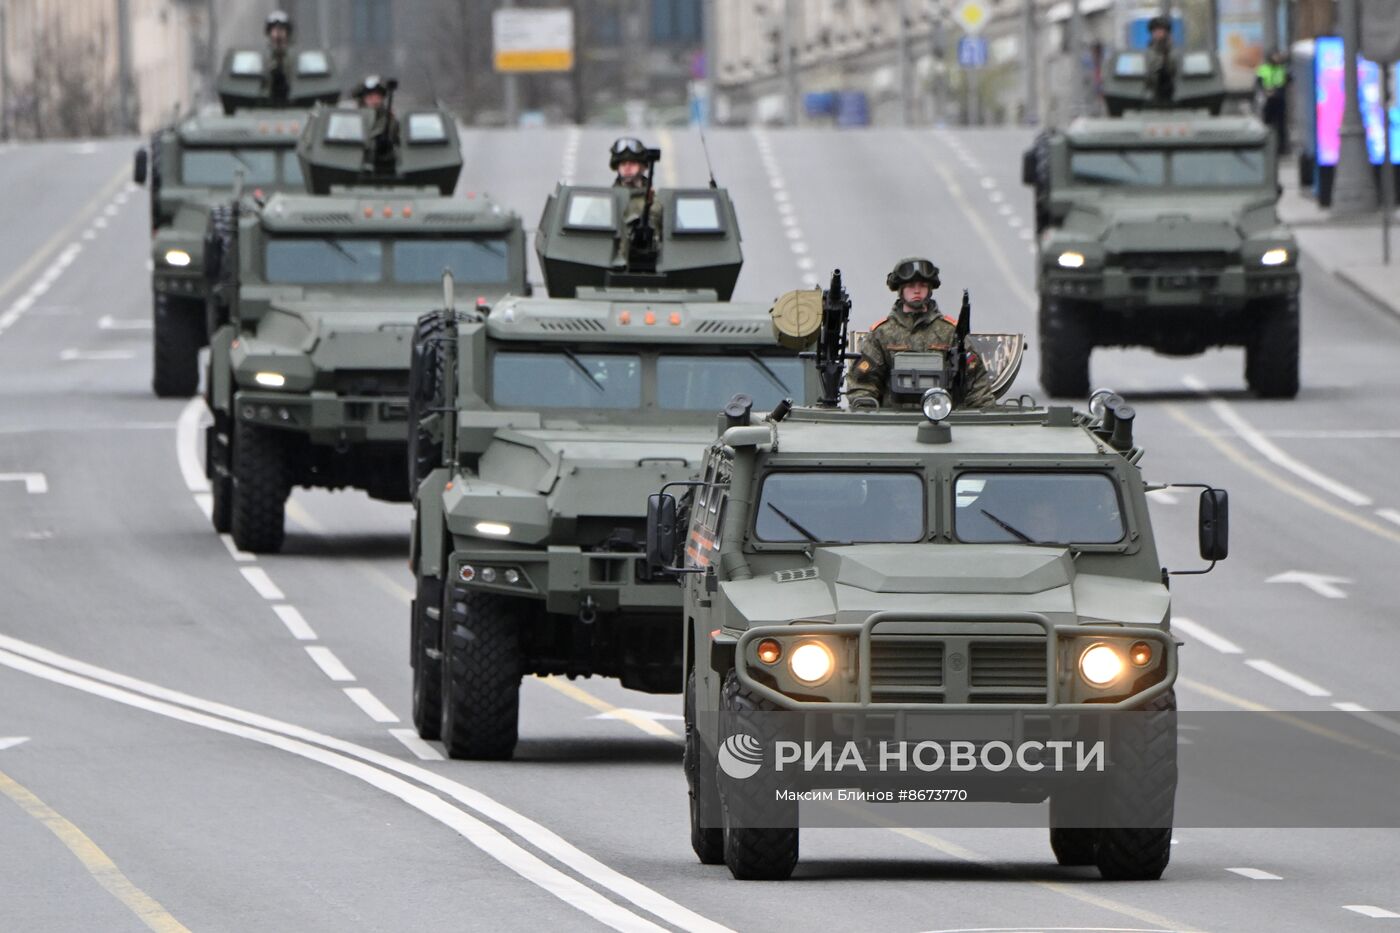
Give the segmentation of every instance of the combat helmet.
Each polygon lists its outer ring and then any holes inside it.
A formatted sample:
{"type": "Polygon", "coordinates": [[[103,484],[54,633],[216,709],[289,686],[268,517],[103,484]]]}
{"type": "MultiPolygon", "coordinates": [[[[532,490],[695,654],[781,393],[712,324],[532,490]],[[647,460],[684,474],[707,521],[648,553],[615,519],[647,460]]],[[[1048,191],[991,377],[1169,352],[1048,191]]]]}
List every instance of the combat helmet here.
{"type": "Polygon", "coordinates": [[[280,26],[286,29],[289,39],[294,30],[293,20],[288,13],[282,10],[275,10],[266,17],[264,29],[265,35],[269,34],[274,27],[280,26]]]}
{"type": "Polygon", "coordinates": [[[939,269],[929,259],[918,257],[907,257],[898,261],[886,278],[887,287],[892,291],[898,291],[905,285],[914,281],[926,281],[932,291],[940,286],[939,269]]]}
{"type": "Polygon", "coordinates": [[[634,161],[647,165],[652,161],[649,150],[641,140],[633,137],[623,137],[615,140],[610,147],[609,168],[615,171],[623,161],[634,161]]]}

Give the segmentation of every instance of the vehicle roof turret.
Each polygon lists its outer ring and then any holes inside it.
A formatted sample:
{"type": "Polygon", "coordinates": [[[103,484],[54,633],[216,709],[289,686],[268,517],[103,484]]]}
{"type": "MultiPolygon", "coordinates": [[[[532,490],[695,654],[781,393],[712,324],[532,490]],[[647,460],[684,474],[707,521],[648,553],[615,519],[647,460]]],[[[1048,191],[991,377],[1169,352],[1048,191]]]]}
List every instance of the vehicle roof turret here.
{"type": "Polygon", "coordinates": [[[175,124],[174,129],[182,145],[189,147],[287,147],[295,143],[304,128],[307,118],[307,111],[299,109],[256,109],[240,111],[234,114],[206,113],[184,119],[175,124]]]}
{"type": "Polygon", "coordinates": [[[1156,103],[1148,83],[1149,55],[1144,49],[1113,52],[1104,63],[1102,71],[1102,93],[1110,115],[1117,116],[1135,110],[1205,110],[1213,114],[1219,113],[1225,94],[1224,82],[1218,55],[1205,50],[1173,51],[1172,58],[1174,73],[1172,100],[1167,103],[1156,103]]]}
{"type": "Polygon", "coordinates": [[[285,98],[274,98],[271,89],[270,70],[266,51],[255,49],[231,49],[225,55],[216,84],[216,89],[225,113],[230,115],[244,108],[309,108],[319,102],[334,103],[340,99],[341,92],[332,57],[326,51],[313,49],[289,50],[287,54],[288,68],[286,76],[287,93],[285,98]]]}
{"type": "Polygon", "coordinates": [[[375,111],[368,109],[317,107],[309,116],[298,145],[298,154],[309,191],[316,194],[328,194],[336,186],[401,187],[436,187],[443,196],[452,194],[462,169],[460,143],[455,122],[448,112],[438,109],[413,110],[399,117],[401,130],[393,147],[392,171],[384,171],[383,166],[375,157],[375,111]]]}

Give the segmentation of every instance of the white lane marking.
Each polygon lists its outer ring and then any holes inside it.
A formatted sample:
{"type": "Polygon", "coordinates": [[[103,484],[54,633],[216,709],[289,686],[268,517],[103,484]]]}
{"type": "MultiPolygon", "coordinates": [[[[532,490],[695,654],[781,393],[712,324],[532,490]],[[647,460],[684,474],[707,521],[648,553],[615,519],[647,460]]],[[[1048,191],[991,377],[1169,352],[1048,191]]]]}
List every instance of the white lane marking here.
{"type": "Polygon", "coordinates": [[[82,248],[80,244],[74,243],[68,246],[53,259],[39,276],[0,316],[0,333],[4,332],[32,309],[36,301],[49,289],[59,276],[76,257],[82,248]]]}
{"type": "Polygon", "coordinates": [[[991,189],[996,187],[996,180],[989,176],[985,176],[980,179],[981,186],[985,189],[991,189]]]}
{"type": "Polygon", "coordinates": [[[204,514],[206,518],[212,520],[213,500],[212,494],[207,492],[195,493],[193,497],[196,505],[204,514]]]}
{"type": "Polygon", "coordinates": [[[1400,510],[1389,508],[1375,510],[1378,516],[1396,524],[1400,524],[1400,510]]]}
{"type": "Polygon", "coordinates": [[[98,148],[96,144],[91,142],[84,142],[71,146],[70,153],[77,155],[90,155],[96,153],[98,148]]]}
{"type": "Polygon", "coordinates": [[[639,719],[651,721],[680,721],[684,717],[678,714],[640,709],[624,708],[617,708],[588,717],[595,720],[610,720],[629,721],[639,719]]]}
{"type": "Polygon", "coordinates": [[[1266,583],[1298,583],[1320,596],[1331,599],[1345,599],[1347,595],[1340,585],[1354,583],[1351,579],[1324,574],[1302,571],[1289,571],[1267,578],[1266,583]]]}
{"type": "Polygon", "coordinates": [[[1339,702],[1331,704],[1337,709],[1352,714],[1371,725],[1395,735],[1400,735],[1400,723],[1393,719],[1380,713],[1375,712],[1359,704],[1352,702],[1339,702]]]}
{"type": "Polygon", "coordinates": [[[414,729],[400,728],[388,730],[391,735],[402,744],[420,760],[433,761],[441,761],[445,760],[443,755],[430,744],[422,739],[414,729]]]}
{"type": "Polygon", "coordinates": [[[1236,868],[1227,868],[1226,870],[1252,880],[1283,880],[1281,876],[1255,868],[1243,867],[1236,868]]]}
{"type": "Polygon", "coordinates": [[[60,352],[59,359],[65,362],[100,361],[111,361],[131,359],[135,357],[135,352],[130,350],[102,350],[86,351],[74,348],[68,348],[60,352]]]}
{"type": "Polygon", "coordinates": [[[33,495],[48,493],[49,488],[45,474],[34,472],[27,473],[0,473],[0,482],[23,482],[27,493],[33,495]]]}
{"type": "Polygon", "coordinates": [[[1332,703],[1333,707],[1341,711],[1353,713],[1371,712],[1369,709],[1357,703],[1346,701],[1332,703]]]}
{"type": "Polygon", "coordinates": [[[197,493],[207,493],[211,488],[198,454],[198,437],[204,426],[203,421],[206,411],[204,400],[197,397],[191,399],[182,410],[177,422],[176,439],[177,462],[188,490],[197,493]]]}
{"type": "Polygon", "coordinates": [[[293,606],[285,604],[273,606],[274,611],[294,638],[304,641],[315,641],[317,637],[313,629],[297,609],[293,606]]]}
{"type": "Polygon", "coordinates": [[[305,650],[326,676],[333,681],[340,682],[352,682],[356,679],[346,666],[342,663],[329,647],[317,645],[318,646],[306,646],[305,650]]]}
{"type": "Polygon", "coordinates": [[[808,252],[808,248],[804,241],[794,241],[789,244],[793,254],[804,255],[808,252]]]}
{"type": "Polygon", "coordinates": [[[106,218],[99,216],[92,221],[92,228],[99,230],[104,229],[108,226],[108,222],[106,218]]]}
{"type": "Polygon", "coordinates": [[[0,737],[0,750],[5,750],[19,745],[29,741],[29,737],[24,737],[17,736],[13,737],[0,737]]]}
{"type": "Polygon", "coordinates": [[[96,239],[96,232],[91,229],[86,229],[81,235],[81,239],[85,241],[91,241],[96,239]]]}
{"type": "Polygon", "coordinates": [[[1343,909],[1354,912],[1373,919],[1393,919],[1400,918],[1400,913],[1396,913],[1373,905],[1343,905],[1343,909]]]}
{"type": "Polygon", "coordinates": [[[577,171],[578,152],[581,138],[581,131],[577,124],[569,127],[566,133],[561,170],[561,183],[567,186],[573,184],[577,171]]]}
{"type": "Polygon", "coordinates": [[[380,723],[397,723],[402,720],[395,714],[367,688],[359,687],[344,688],[344,693],[364,712],[374,721],[380,723]]]}
{"type": "Polygon", "coordinates": [[[249,584],[265,599],[271,601],[280,601],[285,599],[285,595],[270,578],[264,569],[258,567],[243,567],[240,571],[249,584]]]}
{"type": "Polygon", "coordinates": [[[1232,641],[1222,636],[1189,618],[1179,617],[1173,617],[1171,624],[1172,629],[1188,636],[1193,640],[1199,642],[1216,651],[1225,654],[1243,654],[1243,649],[1232,641]]]}
{"type": "MultiPolygon", "coordinates": [[[[202,728],[266,745],[326,766],[387,793],[457,832],[475,847],[521,877],[614,930],[660,931],[655,923],[612,902],[521,847],[498,830],[380,767],[294,737],[201,713],[80,676],[1,650],[0,663],[22,672],[102,698],[202,728]]],[[[715,929],[715,925],[695,914],[702,925],[690,925],[690,929],[715,929]]],[[[413,768],[385,755],[380,757],[402,769],[413,768]]],[[[226,708],[251,720],[253,715],[226,708]]],[[[672,916],[661,918],[674,923],[672,916]]],[[[342,743],[356,750],[360,747],[342,743]]]]}
{"type": "Polygon", "coordinates": [[[145,319],[118,319],[109,314],[99,318],[98,325],[100,330],[123,331],[145,331],[153,329],[153,321],[145,319]]]}
{"type": "Polygon", "coordinates": [[[1292,688],[1312,697],[1327,697],[1332,695],[1330,691],[1302,677],[1263,659],[1247,659],[1244,664],[1292,688]]]}
{"type": "Polygon", "coordinates": [[[473,788],[413,764],[363,746],[231,706],[209,701],[83,662],[0,633],[0,648],[15,654],[7,656],[0,652],[0,662],[50,680],[72,671],[85,685],[59,681],[91,693],[110,685],[140,694],[133,699],[154,698],[189,709],[171,707],[179,714],[196,715],[187,710],[197,710],[287,738],[311,743],[416,781],[445,794],[479,814],[502,825],[580,875],[674,925],[689,930],[725,933],[725,928],[607,866],[571,844],[546,827],[473,788]],[[18,667],[15,661],[29,666],[18,667]]]}
{"type": "Polygon", "coordinates": [[[1203,382],[1195,376],[1189,375],[1181,379],[1186,386],[1206,398],[1212,411],[1243,440],[1273,464],[1283,469],[1354,506],[1363,507],[1371,505],[1373,500],[1368,496],[1344,484],[1297,460],[1281,449],[1257,430],[1227,402],[1211,395],[1203,382]]]}
{"type": "MultiPolygon", "coordinates": [[[[234,560],[240,562],[250,562],[256,560],[256,556],[252,553],[241,551],[234,542],[231,534],[225,533],[221,533],[219,537],[234,560]]],[[[212,494],[211,496],[211,506],[212,504],[212,494]]]]}
{"type": "Polygon", "coordinates": [[[1004,195],[999,190],[993,189],[989,189],[987,193],[989,198],[992,203],[997,204],[1001,203],[1004,199],[1004,195]]]}
{"type": "Polygon", "coordinates": [[[110,204],[103,210],[103,214],[107,217],[115,217],[119,211],[115,204],[110,204]]]}

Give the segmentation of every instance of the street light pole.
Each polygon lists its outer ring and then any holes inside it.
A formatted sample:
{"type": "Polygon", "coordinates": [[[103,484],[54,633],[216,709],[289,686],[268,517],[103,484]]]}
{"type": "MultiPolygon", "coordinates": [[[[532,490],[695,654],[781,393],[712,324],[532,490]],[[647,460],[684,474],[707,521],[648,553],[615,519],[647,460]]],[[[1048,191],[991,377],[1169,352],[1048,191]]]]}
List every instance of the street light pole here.
{"type": "Polygon", "coordinates": [[[1339,0],[1340,23],[1344,46],[1345,95],[1338,161],[1334,177],[1331,208],[1333,216],[1346,216],[1370,212],[1378,206],[1365,137],[1365,130],[1359,106],[1357,66],[1360,32],[1359,0],[1339,0]]]}
{"type": "MultiPolygon", "coordinates": [[[[506,72],[503,76],[503,107],[506,117],[506,125],[513,128],[519,125],[519,82],[518,75],[506,72]]],[[[501,0],[501,8],[508,8],[514,7],[514,0],[501,0]]]]}
{"type": "Polygon", "coordinates": [[[798,85],[795,58],[793,51],[794,19],[794,0],[782,0],[780,39],[782,46],[779,53],[784,82],[784,93],[787,124],[794,127],[798,121],[798,85]]]}
{"type": "Polygon", "coordinates": [[[1083,31],[1084,25],[1079,0],[1070,0],[1069,35],[1069,51],[1071,62],[1070,113],[1072,117],[1082,116],[1086,111],[1083,65],[1084,58],[1083,31]]]}
{"type": "Polygon", "coordinates": [[[899,124],[907,127],[910,123],[910,56],[908,32],[908,19],[907,0],[896,0],[896,36],[899,124]]]}
{"type": "Polygon", "coordinates": [[[1035,0],[1023,0],[1023,41],[1024,47],[1023,60],[1024,82],[1024,122],[1029,125],[1035,125],[1038,121],[1037,40],[1035,18],[1035,0]]]}

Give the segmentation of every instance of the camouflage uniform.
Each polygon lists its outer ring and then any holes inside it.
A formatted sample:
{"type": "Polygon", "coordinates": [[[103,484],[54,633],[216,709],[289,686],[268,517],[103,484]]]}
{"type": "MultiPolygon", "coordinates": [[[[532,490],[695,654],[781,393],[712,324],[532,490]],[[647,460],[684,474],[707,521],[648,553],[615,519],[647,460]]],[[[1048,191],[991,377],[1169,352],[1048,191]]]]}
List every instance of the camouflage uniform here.
{"type": "Polygon", "coordinates": [[[292,57],[289,47],[268,46],[268,71],[266,77],[268,99],[274,103],[285,104],[289,101],[290,89],[288,61],[292,57]]]}
{"type": "MultiPolygon", "coordinates": [[[[930,298],[928,310],[917,314],[904,310],[902,300],[897,300],[890,316],[877,323],[865,338],[861,356],[847,376],[847,398],[851,400],[863,397],[874,398],[882,407],[897,404],[888,391],[889,374],[896,352],[940,352],[948,350],[956,339],[956,323],[940,315],[936,303],[930,298]]],[[[983,408],[991,406],[995,401],[988,376],[980,358],[968,352],[968,386],[964,399],[954,400],[962,408],[983,408]]]]}
{"type": "Polygon", "coordinates": [[[1162,40],[1152,42],[1147,51],[1146,84],[1154,102],[1158,104],[1170,104],[1174,98],[1175,67],[1172,57],[1172,46],[1169,37],[1162,40]]]}
{"type": "MultiPolygon", "coordinates": [[[[631,230],[640,220],[645,209],[646,197],[646,177],[642,172],[630,179],[623,179],[619,174],[614,182],[614,186],[630,189],[628,201],[623,213],[622,235],[618,237],[613,266],[627,266],[629,258],[629,239],[631,230]]],[[[654,232],[654,242],[660,243],[662,230],[663,210],[653,188],[653,199],[648,216],[654,232]]]]}

